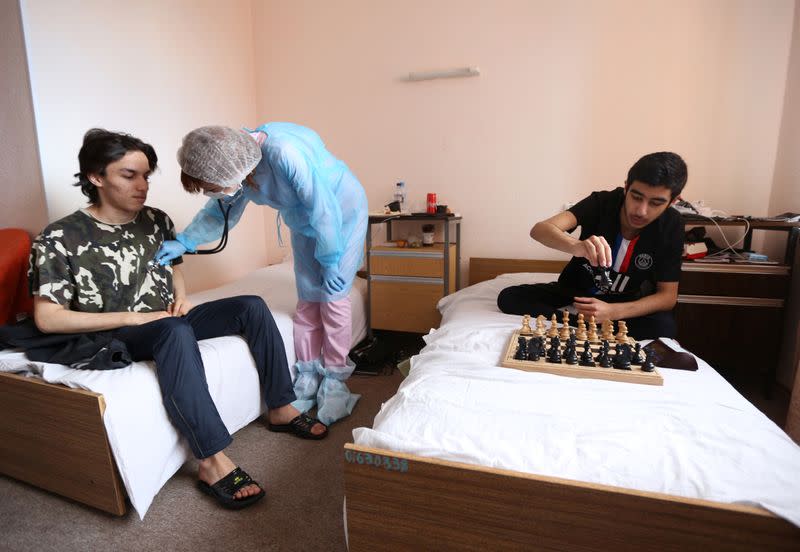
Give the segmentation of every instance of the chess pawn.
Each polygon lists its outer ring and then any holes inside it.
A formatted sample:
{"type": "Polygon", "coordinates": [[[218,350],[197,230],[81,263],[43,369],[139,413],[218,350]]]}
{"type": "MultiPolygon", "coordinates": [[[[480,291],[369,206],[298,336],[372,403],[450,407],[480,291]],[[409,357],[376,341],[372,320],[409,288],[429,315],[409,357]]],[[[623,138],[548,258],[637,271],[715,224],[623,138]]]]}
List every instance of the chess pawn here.
{"type": "Polygon", "coordinates": [[[534,336],[541,337],[545,335],[545,317],[542,315],[538,315],[536,319],[536,326],[534,332],[534,336]]]}
{"type": "Polygon", "coordinates": [[[560,345],[557,337],[553,338],[555,342],[555,346],[551,344],[547,357],[547,362],[560,364],[562,359],[561,354],[560,345]]]}
{"type": "Polygon", "coordinates": [[[609,339],[608,330],[608,320],[601,322],[600,327],[600,336],[601,340],[607,340],[609,339]]]}
{"type": "Polygon", "coordinates": [[[586,324],[582,314],[579,313],[577,326],[576,337],[578,340],[585,341],[587,338],[586,324]]]}
{"type": "Polygon", "coordinates": [[[583,366],[592,367],[597,366],[592,356],[591,350],[588,341],[584,345],[584,349],[582,353],[579,361],[579,365],[583,366]]]}
{"type": "Polygon", "coordinates": [[[642,372],[653,372],[655,368],[650,351],[646,351],[645,355],[645,359],[642,368],[642,372]]]}
{"type": "Polygon", "coordinates": [[[558,335],[557,320],[556,315],[554,312],[551,317],[550,323],[550,327],[548,330],[546,335],[551,338],[558,335]]]}
{"type": "Polygon", "coordinates": [[[587,337],[589,341],[596,342],[598,339],[597,328],[595,320],[594,315],[590,315],[588,327],[588,332],[587,337]]]}
{"type": "Polygon", "coordinates": [[[533,331],[530,325],[530,315],[525,314],[523,317],[522,327],[519,332],[521,336],[529,336],[533,335],[533,331]]]}
{"type": "Polygon", "coordinates": [[[639,342],[636,342],[631,356],[631,364],[637,366],[642,364],[641,353],[641,346],[639,342]]]}
{"type": "Polygon", "coordinates": [[[564,342],[568,339],[570,334],[569,319],[569,313],[564,309],[562,319],[562,324],[559,336],[564,342]]]}
{"type": "Polygon", "coordinates": [[[573,365],[578,364],[578,360],[576,350],[574,346],[570,346],[565,352],[565,363],[569,365],[573,365]]]}
{"type": "Polygon", "coordinates": [[[627,330],[627,326],[625,320],[620,320],[618,323],[618,332],[616,336],[616,342],[621,344],[628,343],[627,330]]]}
{"type": "Polygon", "coordinates": [[[528,346],[527,341],[524,337],[520,336],[518,339],[518,343],[517,350],[514,356],[514,360],[527,360],[528,356],[528,346]]]}

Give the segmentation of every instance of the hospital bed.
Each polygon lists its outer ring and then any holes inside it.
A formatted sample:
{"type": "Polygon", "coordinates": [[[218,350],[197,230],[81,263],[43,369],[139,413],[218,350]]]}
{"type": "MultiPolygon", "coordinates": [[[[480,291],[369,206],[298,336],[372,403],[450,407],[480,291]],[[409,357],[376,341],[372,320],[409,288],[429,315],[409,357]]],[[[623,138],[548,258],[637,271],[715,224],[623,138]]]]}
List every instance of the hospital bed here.
{"type": "MultiPolygon", "coordinates": [[[[81,371],[60,365],[28,361],[22,352],[0,351],[0,473],[117,515],[126,513],[126,494],[140,518],[144,516],[153,499],[164,484],[192,455],[166,415],[152,362],[136,362],[123,369],[108,371],[81,371]]],[[[257,373],[245,341],[238,335],[200,341],[200,348],[212,397],[228,430],[233,433],[259,417],[264,410],[257,373]]],[[[295,362],[292,327],[292,317],[297,299],[291,261],[257,270],[235,282],[207,291],[190,295],[189,300],[196,304],[234,295],[257,295],[263,297],[272,313],[283,339],[290,368],[295,362]]],[[[354,345],[366,336],[365,281],[357,277],[351,293],[354,345]]]]}
{"type": "MultiPolygon", "coordinates": [[[[426,347],[413,359],[409,376],[376,417],[372,428],[356,428],[344,451],[346,531],[351,552],[374,549],[387,550],[799,550],[800,543],[800,448],[778,427],[742,397],[710,366],[700,359],[697,372],[662,369],[664,387],[572,378],[499,367],[511,331],[519,328],[520,317],[499,313],[495,301],[500,290],[510,285],[553,280],[563,262],[496,259],[470,259],[470,286],[439,301],[443,324],[425,337],[426,347]]],[[[667,340],[674,349],[682,350],[677,342],[667,340]]]]}

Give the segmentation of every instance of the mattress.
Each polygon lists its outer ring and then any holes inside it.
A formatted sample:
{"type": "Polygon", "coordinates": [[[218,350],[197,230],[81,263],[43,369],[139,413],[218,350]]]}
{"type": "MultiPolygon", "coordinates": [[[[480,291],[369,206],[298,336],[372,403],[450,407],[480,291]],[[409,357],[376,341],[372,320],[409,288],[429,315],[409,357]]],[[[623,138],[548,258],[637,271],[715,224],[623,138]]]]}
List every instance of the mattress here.
{"type": "MultiPolygon", "coordinates": [[[[153,362],[136,362],[123,369],[108,371],[92,371],[76,370],[62,365],[29,361],[21,351],[0,351],[0,371],[23,373],[49,382],[92,391],[104,395],[106,406],[104,421],[109,441],[120,475],[133,507],[142,520],[159,489],[192,456],[191,451],[170,422],[163,406],[153,362]]],[[[258,377],[246,342],[240,336],[227,336],[199,342],[210,393],[228,430],[232,434],[259,417],[264,408],[259,387],[258,377]],[[230,384],[236,382],[234,394],[230,384]]],[[[284,341],[290,368],[295,362],[292,334],[292,317],[297,299],[292,263],[283,263],[256,270],[236,282],[189,296],[190,301],[197,304],[225,297],[244,294],[261,296],[269,306],[284,341]]],[[[366,336],[366,314],[365,310],[366,282],[356,278],[351,295],[353,318],[353,345],[366,336]]]]}
{"type": "MultiPolygon", "coordinates": [[[[552,275],[509,274],[471,286],[442,299],[438,305],[443,317],[442,326],[425,337],[426,346],[411,362],[411,371],[394,396],[383,405],[371,428],[356,428],[353,432],[355,444],[460,462],[633,489],[729,503],[758,505],[800,526],[800,448],[784,432],[744,398],[701,358],[697,372],[662,369],[664,387],[568,377],[503,368],[499,364],[512,331],[520,327],[520,317],[500,313],[496,306],[497,293],[506,286],[550,279],[552,275]]],[[[676,341],[667,340],[674,349],[684,351],[676,341]]]]}

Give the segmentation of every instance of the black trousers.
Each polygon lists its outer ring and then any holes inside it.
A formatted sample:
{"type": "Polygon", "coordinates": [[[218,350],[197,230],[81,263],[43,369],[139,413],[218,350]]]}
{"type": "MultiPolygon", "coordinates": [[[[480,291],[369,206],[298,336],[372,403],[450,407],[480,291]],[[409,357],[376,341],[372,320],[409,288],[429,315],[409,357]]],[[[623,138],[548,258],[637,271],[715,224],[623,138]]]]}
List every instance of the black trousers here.
{"type": "Polygon", "coordinates": [[[295,400],[292,383],[283,342],[274,320],[262,298],[255,296],[237,296],[202,304],[192,308],[186,316],[165,318],[139,326],[127,326],[114,331],[114,337],[125,343],[134,361],[155,360],[163,403],[172,422],[189,444],[195,456],[200,459],[208,457],[226,448],[232,440],[209,393],[203,364],[197,341],[205,339],[229,335],[242,335],[247,342],[257,369],[264,399],[268,408],[283,406],[295,400]]]}
{"type": "MultiPolygon", "coordinates": [[[[549,319],[555,312],[560,322],[561,316],[558,310],[574,303],[575,292],[564,287],[557,282],[539,284],[524,284],[503,289],[498,296],[497,303],[500,310],[505,313],[523,315],[527,314],[534,316],[543,315],[549,319]]],[[[663,337],[674,338],[677,332],[676,324],[671,311],[662,311],[626,320],[628,335],[638,340],[663,337]]],[[[571,325],[576,325],[576,315],[570,315],[570,321],[571,325]]]]}

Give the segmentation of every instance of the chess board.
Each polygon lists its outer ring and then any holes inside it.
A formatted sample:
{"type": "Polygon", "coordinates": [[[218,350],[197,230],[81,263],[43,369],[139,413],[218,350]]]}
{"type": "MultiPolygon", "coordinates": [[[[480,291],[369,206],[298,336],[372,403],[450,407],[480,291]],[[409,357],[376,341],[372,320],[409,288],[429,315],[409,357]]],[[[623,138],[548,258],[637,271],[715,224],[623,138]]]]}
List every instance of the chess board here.
{"type": "MultiPolygon", "coordinates": [[[[630,365],[631,370],[626,370],[610,367],[570,365],[565,362],[563,353],[560,364],[547,361],[545,355],[536,361],[515,359],[520,335],[520,330],[515,330],[511,336],[501,364],[502,366],[526,371],[543,372],[570,377],[599,379],[660,386],[663,385],[663,379],[656,369],[651,372],[643,372],[640,365],[630,365]]],[[[590,341],[590,348],[594,358],[600,352],[601,340],[590,341]]],[[[579,356],[584,351],[584,342],[578,342],[576,349],[579,356]]],[[[560,346],[562,352],[566,345],[563,340],[560,346]]],[[[629,344],[633,344],[636,342],[631,338],[627,338],[629,344]]],[[[549,350],[550,344],[548,338],[546,346],[549,350]]],[[[610,342],[612,352],[614,348],[614,343],[610,342]]]]}

